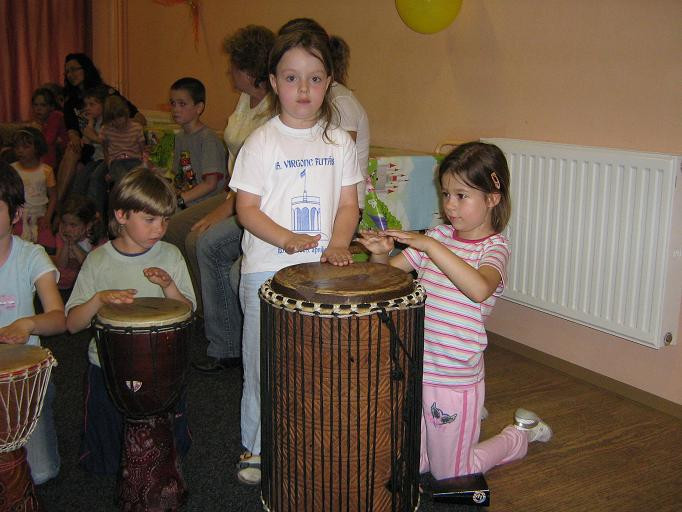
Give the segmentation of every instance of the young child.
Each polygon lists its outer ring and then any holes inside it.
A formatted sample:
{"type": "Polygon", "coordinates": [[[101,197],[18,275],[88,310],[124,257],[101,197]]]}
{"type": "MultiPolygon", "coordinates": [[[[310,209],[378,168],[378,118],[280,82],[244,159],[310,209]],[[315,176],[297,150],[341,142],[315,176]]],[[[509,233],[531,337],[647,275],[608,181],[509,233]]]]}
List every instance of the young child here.
{"type": "MultiPolygon", "coordinates": [[[[134,297],[165,297],[180,300],[195,308],[195,297],[185,263],[177,248],[161,241],[169,218],[176,208],[174,191],[164,179],[148,169],[139,168],[130,172],[117,183],[112,192],[110,208],[112,212],[109,227],[114,239],[95,249],[86,257],[66,306],[68,330],[74,333],[89,327],[92,320],[103,306],[110,304],[131,303],[134,297]]],[[[122,443],[123,420],[107,393],[95,342],[92,338],[88,351],[89,365],[86,377],[85,423],[80,452],[81,465],[89,471],[97,473],[114,474],[118,470],[122,443]]],[[[190,438],[182,400],[176,417],[175,436],[179,455],[184,456],[189,448],[190,438]]]]}
{"type": "Polygon", "coordinates": [[[178,206],[182,209],[223,191],[226,168],[226,157],[223,143],[214,132],[199,120],[205,108],[206,94],[204,84],[195,78],[185,77],[174,82],[170,90],[170,103],[173,120],[182,127],[182,131],[175,136],[174,167],[178,206]]]}
{"type": "Polygon", "coordinates": [[[174,215],[170,222],[167,236],[165,240],[177,246],[190,265],[190,275],[195,289],[200,290],[200,272],[194,255],[195,249],[193,245],[186,244],[187,235],[192,225],[201,219],[206,212],[203,202],[209,199],[213,202],[216,195],[222,195],[224,191],[227,162],[225,147],[214,131],[203,124],[200,119],[205,107],[206,94],[204,84],[195,78],[185,77],[174,82],[170,90],[170,103],[173,120],[183,128],[175,137],[173,168],[178,206],[182,210],[174,215]]]}
{"type": "MultiPolygon", "coordinates": [[[[4,162],[0,162],[0,343],[40,345],[40,336],[58,334],[65,331],[64,305],[55,285],[60,275],[42,247],[12,235],[12,226],[20,221],[24,199],[24,192],[22,180],[14,169],[4,162]],[[34,293],[37,291],[44,313],[34,314],[34,293]]],[[[33,480],[37,486],[58,475],[60,462],[53,416],[54,384],[50,381],[37,425],[25,446],[33,480]]]]}
{"type": "Polygon", "coordinates": [[[130,118],[130,112],[126,101],[120,96],[113,95],[106,98],[104,105],[102,129],[100,133],[104,148],[105,162],[108,169],[107,180],[111,184],[120,180],[126,173],[142,164],[142,158],[145,145],[145,139],[142,125],[130,118]]]}
{"type": "Polygon", "coordinates": [[[56,181],[52,167],[40,161],[41,157],[47,153],[47,147],[44,137],[38,129],[31,127],[27,127],[17,131],[14,140],[14,148],[18,161],[11,164],[19,174],[24,185],[25,197],[25,204],[23,214],[23,223],[15,223],[15,234],[30,242],[38,243],[53,252],[55,245],[54,236],[51,230],[51,221],[56,205],[56,181]]]}
{"type": "Polygon", "coordinates": [[[103,120],[104,104],[109,95],[109,89],[103,85],[98,85],[84,92],[84,112],[88,121],[83,130],[83,153],[90,153],[90,160],[85,166],[78,169],[74,178],[72,193],[89,197],[94,201],[102,218],[106,217],[107,186],[105,179],[107,169],[104,159],[103,139],[101,133],[103,120]]]}
{"type": "Polygon", "coordinates": [[[524,458],[529,441],[548,442],[553,432],[535,413],[517,408],[513,425],[508,426],[498,435],[479,443],[481,413],[485,395],[483,353],[488,343],[484,324],[496,301],[503,291],[510,252],[507,239],[502,234],[511,213],[509,170],[504,155],[497,146],[472,141],[457,147],[440,163],[439,176],[444,210],[449,223],[428,230],[426,235],[389,229],[382,233],[364,232],[360,240],[373,254],[371,260],[390,264],[407,272],[415,270],[427,293],[425,320],[423,385],[422,398],[423,404],[420,473],[430,472],[437,479],[484,472],[497,465],[524,458]],[[394,248],[394,239],[409,246],[403,252],[389,259],[389,252],[394,248]]]}
{"type": "Polygon", "coordinates": [[[101,232],[97,227],[100,222],[99,215],[93,201],[85,196],[71,195],[61,207],[58,232],[56,238],[56,254],[52,258],[60,273],[60,278],[58,282],[58,287],[63,297],[67,297],[74,284],[79,271],[86,257],[92,250],[107,241],[101,236],[101,232]]]}
{"type": "Polygon", "coordinates": [[[48,88],[43,87],[36,89],[32,95],[33,121],[33,126],[41,130],[47,145],[47,152],[40,160],[55,169],[57,169],[59,156],[63,153],[68,138],[64,122],[63,113],[59,110],[58,104],[53,92],[48,88]]]}
{"type": "Polygon", "coordinates": [[[260,401],[259,378],[260,309],[258,287],[279,269],[294,264],[318,260],[344,266],[353,262],[348,247],[358,222],[357,184],[362,180],[354,144],[348,133],[333,125],[328,86],[333,80],[332,61],[326,40],[314,33],[295,32],[278,37],[270,54],[268,67],[270,83],[275,94],[272,102],[275,116],[251,134],[238,154],[230,187],[237,192],[236,207],[239,220],[244,227],[242,272],[239,292],[244,318],[242,345],[244,384],[241,406],[242,444],[246,451],[240,458],[238,479],[245,484],[258,484],[260,480],[260,401]],[[291,212],[303,201],[309,201],[311,219],[294,216],[291,212]]]}

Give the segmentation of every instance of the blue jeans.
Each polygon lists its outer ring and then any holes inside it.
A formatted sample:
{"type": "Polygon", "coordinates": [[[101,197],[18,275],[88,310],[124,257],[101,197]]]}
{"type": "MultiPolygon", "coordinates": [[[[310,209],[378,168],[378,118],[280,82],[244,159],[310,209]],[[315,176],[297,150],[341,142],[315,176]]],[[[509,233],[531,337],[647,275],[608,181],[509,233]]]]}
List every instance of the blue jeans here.
{"type": "Polygon", "coordinates": [[[242,274],[239,289],[240,298],[244,315],[244,326],[242,343],[243,375],[244,380],[241,407],[241,434],[242,444],[244,448],[254,454],[260,454],[261,446],[260,376],[260,302],[258,291],[262,283],[273,276],[275,271],[255,273],[242,274]]]}
{"type": "Polygon", "coordinates": [[[239,273],[239,265],[234,265],[240,255],[240,243],[242,230],[236,221],[236,217],[232,216],[212,226],[199,236],[196,245],[196,255],[200,273],[205,335],[209,342],[207,355],[216,359],[240,357],[242,322],[242,315],[237,294],[238,283],[231,285],[230,273],[233,266],[239,273]]]}
{"type": "Polygon", "coordinates": [[[25,446],[27,454],[27,458],[31,471],[31,475],[35,484],[39,485],[57,476],[60,468],[60,460],[53,411],[53,404],[56,392],[54,384],[50,378],[41,413],[34,430],[25,446]]]}

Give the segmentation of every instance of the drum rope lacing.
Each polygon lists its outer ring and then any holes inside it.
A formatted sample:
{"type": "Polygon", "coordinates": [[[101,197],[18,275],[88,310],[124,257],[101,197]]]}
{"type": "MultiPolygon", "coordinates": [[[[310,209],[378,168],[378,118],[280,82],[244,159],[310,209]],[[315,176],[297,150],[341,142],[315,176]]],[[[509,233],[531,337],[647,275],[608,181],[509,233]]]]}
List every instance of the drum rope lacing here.
{"type": "Polygon", "coordinates": [[[23,447],[35,429],[38,417],[43,405],[52,367],[56,362],[51,355],[49,358],[37,365],[6,375],[0,376],[0,381],[3,391],[0,395],[0,407],[4,413],[4,424],[11,428],[7,433],[7,437],[0,438],[0,452],[10,452],[23,447]],[[4,390],[8,392],[8,396],[5,396],[4,390]]]}

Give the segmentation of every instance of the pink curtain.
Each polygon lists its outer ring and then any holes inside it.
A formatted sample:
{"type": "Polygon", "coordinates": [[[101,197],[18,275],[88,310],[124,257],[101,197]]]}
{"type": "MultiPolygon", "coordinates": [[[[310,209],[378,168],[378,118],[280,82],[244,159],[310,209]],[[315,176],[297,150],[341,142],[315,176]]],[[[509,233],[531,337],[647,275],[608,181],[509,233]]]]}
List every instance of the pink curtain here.
{"type": "Polygon", "coordinates": [[[31,117],[31,95],[34,89],[45,82],[55,82],[63,86],[63,60],[67,53],[80,52],[90,53],[90,0],[0,0],[0,46],[2,54],[0,58],[0,122],[27,120],[31,117]]]}

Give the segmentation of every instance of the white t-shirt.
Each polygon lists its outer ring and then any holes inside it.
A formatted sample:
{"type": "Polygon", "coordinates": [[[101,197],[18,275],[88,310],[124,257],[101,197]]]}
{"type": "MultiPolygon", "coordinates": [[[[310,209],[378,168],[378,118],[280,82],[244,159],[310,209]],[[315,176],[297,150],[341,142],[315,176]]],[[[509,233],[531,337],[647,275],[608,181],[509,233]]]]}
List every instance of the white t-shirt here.
{"type": "Polygon", "coordinates": [[[228,120],[227,126],[224,131],[224,140],[229,152],[228,172],[232,175],[237,155],[247,137],[258,127],[265,123],[269,118],[269,109],[270,101],[268,96],[262,99],[255,107],[251,108],[250,104],[251,98],[248,94],[242,93],[239,98],[237,105],[228,120]]]}
{"type": "MultiPolygon", "coordinates": [[[[341,128],[347,131],[357,132],[355,141],[358,161],[362,173],[365,178],[368,174],[368,166],[370,139],[370,134],[368,117],[365,110],[357,99],[349,89],[340,83],[334,82],[331,87],[331,95],[332,102],[337,108],[339,116],[338,123],[341,128]]],[[[365,187],[364,181],[358,184],[358,198],[360,206],[364,205],[365,187]]]]}
{"type": "MultiPolygon", "coordinates": [[[[158,267],[168,272],[180,292],[192,302],[194,309],[196,305],[196,299],[185,261],[180,252],[174,245],[160,241],[145,253],[134,255],[125,255],[116,250],[110,241],[88,254],[78,275],[72,292],[65,308],[67,314],[74,307],[88,301],[96,292],[113,289],[137,289],[136,297],[165,297],[160,286],[149,281],[142,273],[145,268],[158,267]]],[[[93,338],[89,344],[88,355],[90,362],[95,365],[100,366],[95,342],[93,338]]]]}
{"type": "MultiPolygon", "coordinates": [[[[52,272],[56,283],[59,279],[59,273],[42,246],[23,240],[17,236],[13,235],[10,253],[6,261],[0,267],[0,327],[4,327],[12,323],[17,319],[35,315],[34,304],[34,296],[36,289],[36,281],[46,273],[52,272]]],[[[40,345],[40,338],[36,335],[30,335],[27,345],[40,345]]]]}
{"type": "Polygon", "coordinates": [[[240,190],[261,196],[260,209],[278,225],[295,232],[322,236],[317,248],[289,255],[283,250],[256,237],[246,230],[242,241],[243,254],[242,273],[275,271],[290,265],[318,260],[329,243],[338,206],[342,187],[360,183],[363,178],[358,166],[355,145],[346,131],[332,127],[328,132],[333,144],[323,139],[323,127],[319,124],[307,129],[297,129],[285,126],[277,116],[253,132],[239,152],[230,186],[234,191],[240,190]]]}

